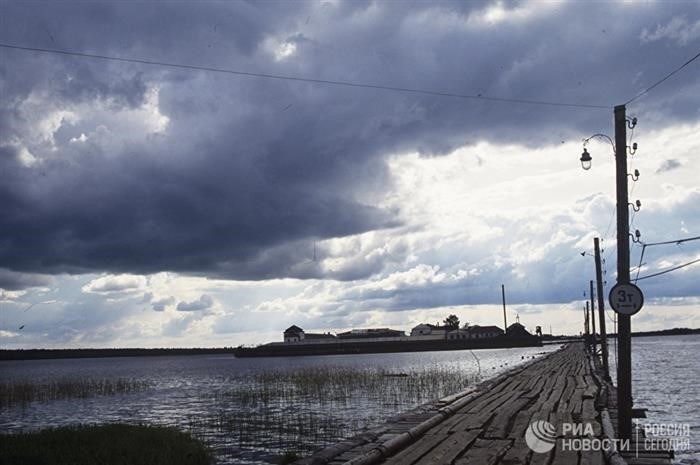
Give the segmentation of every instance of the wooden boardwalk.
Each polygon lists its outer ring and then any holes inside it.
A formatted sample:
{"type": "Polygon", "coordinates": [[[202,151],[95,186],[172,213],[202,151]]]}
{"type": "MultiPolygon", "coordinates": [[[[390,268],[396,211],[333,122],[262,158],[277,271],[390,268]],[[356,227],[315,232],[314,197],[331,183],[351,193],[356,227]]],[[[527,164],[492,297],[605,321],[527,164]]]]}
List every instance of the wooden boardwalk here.
{"type": "MultiPolygon", "coordinates": [[[[615,437],[610,415],[607,409],[614,397],[610,384],[603,381],[581,343],[574,343],[545,357],[523,365],[471,389],[402,415],[382,426],[297,462],[301,464],[360,465],[386,464],[391,465],[435,465],[439,464],[462,465],[570,465],[625,464],[624,456],[612,451],[593,450],[579,451],[582,442],[601,441],[615,437]],[[533,452],[526,440],[526,433],[532,422],[547,421],[553,434],[540,443],[541,451],[533,452]],[[571,425],[580,425],[579,430],[572,430],[571,425]]],[[[669,454],[648,453],[641,459],[625,455],[630,464],[670,464],[669,454]]],[[[532,430],[527,434],[532,440],[532,430]]]]}

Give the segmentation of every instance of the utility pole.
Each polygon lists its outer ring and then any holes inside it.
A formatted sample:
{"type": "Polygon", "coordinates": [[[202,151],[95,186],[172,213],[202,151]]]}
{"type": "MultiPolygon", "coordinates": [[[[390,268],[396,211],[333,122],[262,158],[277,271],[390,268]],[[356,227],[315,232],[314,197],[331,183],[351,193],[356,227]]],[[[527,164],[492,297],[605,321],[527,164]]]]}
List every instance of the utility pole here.
{"type": "Polygon", "coordinates": [[[504,328],[504,334],[507,334],[507,330],[508,326],[507,327],[506,309],[505,292],[504,288],[504,284],[502,284],[502,298],[503,308],[504,328]]]}
{"type": "Polygon", "coordinates": [[[590,301],[591,315],[592,337],[592,343],[593,355],[595,356],[597,352],[596,341],[596,335],[595,314],[594,295],[593,288],[594,283],[592,279],[590,282],[590,301]]]}
{"type": "MultiPolygon", "coordinates": [[[[616,175],[617,211],[617,284],[628,284],[630,280],[629,224],[627,167],[626,110],[625,104],[614,107],[616,175]]],[[[631,439],[631,421],[632,399],[631,376],[631,316],[620,313],[618,317],[618,358],[617,391],[618,413],[618,431],[619,439],[631,439]]]]}
{"type": "Polygon", "coordinates": [[[594,240],[595,265],[596,269],[597,294],[598,300],[599,322],[599,326],[601,338],[601,356],[605,375],[609,380],[608,352],[604,304],[602,272],[599,239],[597,236],[594,240]]]}

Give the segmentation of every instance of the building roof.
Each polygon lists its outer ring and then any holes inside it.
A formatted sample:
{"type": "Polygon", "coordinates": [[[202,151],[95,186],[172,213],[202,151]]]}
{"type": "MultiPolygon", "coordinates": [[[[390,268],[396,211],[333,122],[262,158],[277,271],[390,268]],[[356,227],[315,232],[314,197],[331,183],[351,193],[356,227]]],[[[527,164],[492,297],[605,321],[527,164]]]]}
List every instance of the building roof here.
{"type": "Polygon", "coordinates": [[[441,330],[445,330],[454,329],[453,327],[449,326],[443,326],[435,325],[428,323],[421,323],[413,328],[413,330],[420,327],[428,327],[431,329],[441,330]]]}
{"type": "Polygon", "coordinates": [[[335,339],[336,337],[335,335],[328,333],[306,333],[305,335],[305,339],[309,340],[310,339],[335,339]]]}
{"type": "Polygon", "coordinates": [[[302,332],[303,332],[303,329],[295,325],[292,325],[284,331],[284,334],[294,333],[295,334],[302,332]]]}
{"type": "Polygon", "coordinates": [[[491,325],[487,326],[483,326],[475,325],[470,327],[469,326],[468,331],[475,332],[503,332],[503,330],[499,327],[491,325]]]}
{"type": "Polygon", "coordinates": [[[405,336],[405,332],[388,328],[372,328],[370,329],[354,329],[350,331],[339,333],[338,332],[337,337],[342,338],[366,338],[371,337],[394,336],[405,336]]]}
{"type": "Polygon", "coordinates": [[[529,331],[521,324],[516,322],[510,325],[507,330],[508,333],[517,334],[525,334],[530,335],[529,331]]]}

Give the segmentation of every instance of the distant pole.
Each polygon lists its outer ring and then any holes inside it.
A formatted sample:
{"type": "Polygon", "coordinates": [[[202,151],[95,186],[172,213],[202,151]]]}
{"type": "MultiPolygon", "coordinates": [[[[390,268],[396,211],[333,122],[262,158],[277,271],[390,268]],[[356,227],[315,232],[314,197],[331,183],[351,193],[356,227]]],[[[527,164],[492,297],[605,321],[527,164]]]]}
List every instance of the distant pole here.
{"type": "MultiPolygon", "coordinates": [[[[584,319],[585,333],[587,337],[590,333],[589,316],[589,303],[587,300],[585,303],[585,315],[584,319]]],[[[588,336],[586,339],[588,340],[588,336]]]]}
{"type": "Polygon", "coordinates": [[[593,289],[594,281],[590,279],[590,299],[591,317],[592,335],[593,353],[595,357],[597,351],[596,342],[596,333],[595,316],[594,293],[593,289]]]}
{"type": "Polygon", "coordinates": [[[605,376],[609,379],[608,353],[606,327],[603,291],[603,285],[599,238],[595,237],[594,240],[595,264],[596,268],[596,275],[599,318],[599,326],[601,341],[601,355],[605,376]]]}
{"type": "MultiPolygon", "coordinates": [[[[629,218],[628,201],[627,144],[626,131],[627,126],[625,105],[619,105],[614,108],[615,134],[616,183],[617,204],[616,208],[617,220],[617,284],[626,284],[630,282],[629,218]]],[[[618,433],[621,439],[631,439],[632,426],[631,422],[632,406],[631,320],[630,315],[618,314],[618,365],[617,388],[618,416],[618,433]]]]}
{"type": "Polygon", "coordinates": [[[507,334],[507,330],[508,326],[507,325],[506,308],[505,291],[504,284],[502,284],[502,300],[503,308],[504,328],[504,334],[507,334]]]}

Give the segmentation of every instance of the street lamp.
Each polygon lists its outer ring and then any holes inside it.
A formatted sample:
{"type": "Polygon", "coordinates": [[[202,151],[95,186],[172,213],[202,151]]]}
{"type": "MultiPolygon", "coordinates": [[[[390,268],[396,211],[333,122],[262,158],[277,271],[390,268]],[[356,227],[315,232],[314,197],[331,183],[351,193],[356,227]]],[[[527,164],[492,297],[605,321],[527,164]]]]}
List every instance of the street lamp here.
{"type": "Polygon", "coordinates": [[[590,140],[596,138],[602,138],[607,140],[611,145],[613,149],[613,153],[615,153],[615,145],[611,138],[606,135],[601,133],[597,133],[583,140],[584,149],[580,159],[582,166],[583,170],[589,170],[592,165],[592,158],[586,147],[590,140]]]}
{"type": "Polygon", "coordinates": [[[582,154],[580,159],[582,166],[583,170],[588,170],[591,168],[592,164],[592,158],[586,148],[584,148],[584,150],[582,154]]]}

